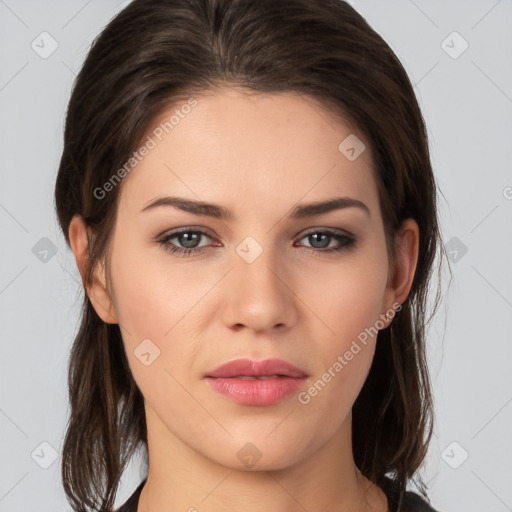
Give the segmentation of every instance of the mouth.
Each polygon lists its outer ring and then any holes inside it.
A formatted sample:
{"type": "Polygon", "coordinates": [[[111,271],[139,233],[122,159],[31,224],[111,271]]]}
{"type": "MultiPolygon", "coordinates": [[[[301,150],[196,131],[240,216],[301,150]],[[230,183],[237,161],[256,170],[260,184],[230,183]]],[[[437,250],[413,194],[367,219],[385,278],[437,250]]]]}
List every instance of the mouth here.
{"type": "Polygon", "coordinates": [[[280,359],[270,359],[258,362],[248,359],[239,359],[224,364],[212,371],[207,373],[204,378],[211,388],[230,400],[242,405],[267,406],[277,404],[301,388],[309,376],[302,370],[288,362],[280,359]]]}

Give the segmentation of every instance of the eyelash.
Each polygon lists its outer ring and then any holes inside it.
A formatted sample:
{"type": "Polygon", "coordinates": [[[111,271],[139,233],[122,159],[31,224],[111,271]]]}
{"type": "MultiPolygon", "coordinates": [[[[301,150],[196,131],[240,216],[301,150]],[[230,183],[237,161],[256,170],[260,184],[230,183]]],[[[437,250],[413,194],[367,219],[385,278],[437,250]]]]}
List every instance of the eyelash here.
{"type": "MultiPolygon", "coordinates": [[[[185,257],[188,256],[192,256],[201,252],[209,247],[189,248],[180,248],[171,243],[170,240],[177,237],[182,234],[199,234],[211,238],[207,233],[199,230],[192,230],[187,228],[180,231],[171,233],[160,238],[157,241],[161,247],[172,254],[177,254],[185,257]]],[[[346,235],[327,229],[325,230],[318,230],[307,233],[300,238],[300,240],[309,236],[316,234],[323,234],[335,239],[343,243],[338,247],[327,249],[321,249],[310,247],[305,248],[315,253],[335,253],[350,249],[355,245],[357,238],[353,235],[346,235]]]]}

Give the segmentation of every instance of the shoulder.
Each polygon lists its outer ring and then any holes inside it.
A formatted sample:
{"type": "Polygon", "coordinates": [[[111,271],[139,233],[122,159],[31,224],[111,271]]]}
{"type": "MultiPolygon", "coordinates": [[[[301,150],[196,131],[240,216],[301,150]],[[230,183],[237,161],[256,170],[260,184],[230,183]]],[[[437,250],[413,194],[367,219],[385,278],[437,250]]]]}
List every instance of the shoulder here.
{"type": "Polygon", "coordinates": [[[147,479],[144,479],[135,490],[125,503],[113,512],[137,512],[137,508],[140,494],[145,483],[147,479]]]}

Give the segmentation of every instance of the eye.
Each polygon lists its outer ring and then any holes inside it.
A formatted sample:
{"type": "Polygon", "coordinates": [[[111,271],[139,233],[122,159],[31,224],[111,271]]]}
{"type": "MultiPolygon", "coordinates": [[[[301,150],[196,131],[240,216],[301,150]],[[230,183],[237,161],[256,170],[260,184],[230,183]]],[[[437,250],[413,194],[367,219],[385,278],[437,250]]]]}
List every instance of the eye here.
{"type": "Polygon", "coordinates": [[[356,237],[343,232],[340,232],[327,229],[325,230],[320,230],[312,231],[303,236],[301,239],[307,238],[309,243],[312,245],[308,246],[316,252],[328,253],[336,251],[340,251],[351,248],[356,243],[356,237]],[[333,247],[329,247],[333,241],[337,241],[338,245],[333,247]]]}
{"type": "MultiPolygon", "coordinates": [[[[209,247],[209,245],[199,245],[203,237],[210,239],[213,238],[207,233],[200,230],[193,230],[190,228],[185,228],[179,231],[162,236],[158,240],[159,245],[172,254],[176,254],[184,256],[190,256],[201,253],[209,247]]],[[[300,240],[307,238],[310,244],[307,248],[316,253],[328,253],[345,250],[351,248],[356,243],[356,237],[345,232],[340,232],[327,229],[321,230],[317,230],[305,234],[300,240]],[[331,247],[333,241],[337,241],[338,245],[331,247]]]]}
{"type": "Polygon", "coordinates": [[[208,246],[199,246],[199,242],[202,237],[211,238],[208,234],[202,231],[185,228],[183,230],[166,235],[158,239],[158,243],[171,253],[175,253],[183,255],[192,255],[192,254],[201,252],[208,246]],[[179,247],[174,243],[170,242],[174,239],[176,239],[177,243],[185,247],[179,247]]]}

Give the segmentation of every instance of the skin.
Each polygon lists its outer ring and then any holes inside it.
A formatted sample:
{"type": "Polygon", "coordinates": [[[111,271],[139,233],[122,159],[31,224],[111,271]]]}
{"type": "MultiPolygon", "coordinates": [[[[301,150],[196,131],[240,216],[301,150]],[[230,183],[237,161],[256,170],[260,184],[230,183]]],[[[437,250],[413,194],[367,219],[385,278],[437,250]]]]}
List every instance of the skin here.
{"type": "MultiPolygon", "coordinates": [[[[138,512],[182,510],[266,512],[317,511],[388,511],[385,493],[361,475],[354,463],[351,442],[351,408],[365,381],[375,350],[376,337],[369,337],[367,345],[306,405],[299,403],[295,394],[272,406],[240,406],[208,387],[203,374],[229,360],[244,357],[260,360],[276,356],[291,362],[311,375],[303,389],[308,389],[351,345],[359,333],[372,326],[396,303],[401,304],[409,293],[417,261],[419,232],[415,220],[406,219],[397,234],[397,273],[391,276],[370,146],[349,124],[333,118],[314,101],[292,93],[268,95],[247,94],[227,87],[197,98],[198,104],[123,180],[110,256],[112,290],[109,295],[104,265],[99,265],[87,292],[98,314],[107,323],[119,323],[133,376],[144,396],[148,431],[149,475],[139,501],[138,512]],[[232,211],[235,219],[229,221],[194,215],[168,205],[140,212],[152,200],[165,195],[216,203],[232,211]],[[339,196],[356,198],[368,205],[370,216],[355,206],[297,220],[288,218],[292,207],[339,196]],[[156,239],[184,226],[207,232],[196,241],[203,251],[189,257],[169,253],[156,239]],[[355,245],[342,251],[327,253],[320,240],[306,236],[329,228],[357,235],[355,245]],[[337,148],[351,132],[366,144],[366,149],[355,161],[349,161],[337,148]],[[246,262],[235,250],[246,237],[253,237],[264,250],[253,263],[246,262]],[[148,337],[160,350],[160,356],[146,367],[133,352],[148,337]],[[254,467],[248,468],[236,454],[249,441],[263,454],[254,467]]],[[[86,228],[78,215],[69,227],[71,245],[81,272],[85,268],[86,228]]],[[[171,115],[176,106],[153,121],[148,133],[171,115]]],[[[186,238],[175,237],[168,243],[186,247],[186,238]]],[[[327,249],[343,245],[331,236],[327,249]]]]}

